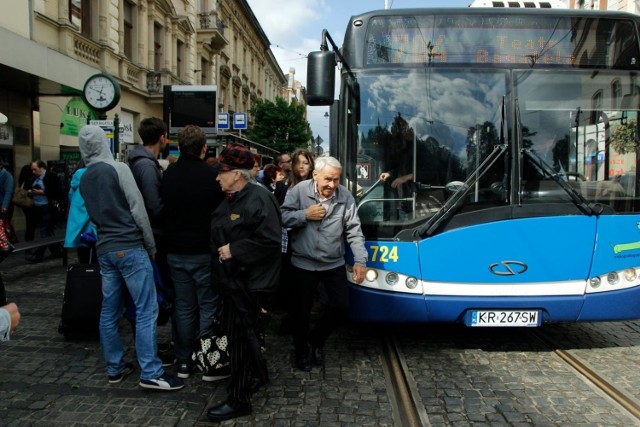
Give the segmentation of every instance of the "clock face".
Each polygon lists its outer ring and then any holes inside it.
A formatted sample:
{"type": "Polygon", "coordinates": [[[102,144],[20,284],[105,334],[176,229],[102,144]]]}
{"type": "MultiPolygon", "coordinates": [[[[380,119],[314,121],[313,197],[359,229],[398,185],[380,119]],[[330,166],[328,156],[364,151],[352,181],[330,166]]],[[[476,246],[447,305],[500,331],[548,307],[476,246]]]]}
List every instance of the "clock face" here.
{"type": "Polygon", "coordinates": [[[98,74],[89,78],[85,84],[83,93],[86,102],[93,108],[100,111],[105,111],[114,107],[119,101],[120,93],[118,84],[112,77],[102,74],[98,74]]]}

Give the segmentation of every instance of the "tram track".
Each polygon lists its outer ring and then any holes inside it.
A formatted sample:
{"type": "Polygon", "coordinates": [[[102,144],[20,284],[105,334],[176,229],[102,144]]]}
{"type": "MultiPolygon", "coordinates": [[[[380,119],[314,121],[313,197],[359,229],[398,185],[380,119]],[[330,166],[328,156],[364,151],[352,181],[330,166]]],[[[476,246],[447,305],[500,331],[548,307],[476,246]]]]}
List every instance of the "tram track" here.
{"type": "Polygon", "coordinates": [[[394,420],[396,420],[396,425],[407,427],[426,427],[430,426],[425,410],[418,393],[414,382],[410,375],[409,371],[399,346],[391,333],[386,332],[381,339],[383,366],[388,384],[387,388],[394,411],[394,420]]]}
{"type": "Polygon", "coordinates": [[[618,387],[611,381],[598,373],[580,358],[568,350],[562,349],[558,343],[542,331],[537,330],[532,332],[536,338],[547,346],[552,349],[555,354],[579,374],[583,376],[587,381],[611,399],[629,414],[629,415],[640,422],[640,401],[632,397],[630,393],[618,387]]]}

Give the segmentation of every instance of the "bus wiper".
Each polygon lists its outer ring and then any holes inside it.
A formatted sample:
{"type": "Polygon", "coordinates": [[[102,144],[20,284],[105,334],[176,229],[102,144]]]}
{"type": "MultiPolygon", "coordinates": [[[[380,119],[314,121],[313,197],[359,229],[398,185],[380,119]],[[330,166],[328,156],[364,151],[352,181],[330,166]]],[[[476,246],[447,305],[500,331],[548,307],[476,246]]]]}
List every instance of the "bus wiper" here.
{"type": "Polygon", "coordinates": [[[534,150],[526,148],[522,150],[523,154],[529,157],[530,160],[541,170],[558,184],[571,198],[574,203],[581,211],[587,215],[598,215],[598,213],[592,208],[587,200],[580,194],[566,181],[564,173],[558,173],[548,164],[542,160],[534,150]]]}
{"type": "Polygon", "coordinates": [[[451,217],[464,202],[465,197],[474,186],[502,155],[506,151],[508,146],[504,144],[494,146],[494,149],[480,165],[471,173],[469,178],[465,181],[463,185],[458,186],[455,192],[447,200],[439,210],[423,225],[415,230],[413,236],[423,238],[433,235],[442,223],[451,217]]]}

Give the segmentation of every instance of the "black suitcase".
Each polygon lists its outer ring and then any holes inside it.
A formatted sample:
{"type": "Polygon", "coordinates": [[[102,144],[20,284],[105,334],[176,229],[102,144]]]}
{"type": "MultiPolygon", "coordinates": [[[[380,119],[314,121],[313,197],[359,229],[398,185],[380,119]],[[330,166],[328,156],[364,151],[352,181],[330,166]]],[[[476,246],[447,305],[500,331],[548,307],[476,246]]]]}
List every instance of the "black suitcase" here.
{"type": "Polygon", "coordinates": [[[102,283],[98,264],[75,264],[68,267],[62,309],[61,320],[58,330],[66,339],[75,338],[99,338],[99,322],[102,303],[102,283]]]}

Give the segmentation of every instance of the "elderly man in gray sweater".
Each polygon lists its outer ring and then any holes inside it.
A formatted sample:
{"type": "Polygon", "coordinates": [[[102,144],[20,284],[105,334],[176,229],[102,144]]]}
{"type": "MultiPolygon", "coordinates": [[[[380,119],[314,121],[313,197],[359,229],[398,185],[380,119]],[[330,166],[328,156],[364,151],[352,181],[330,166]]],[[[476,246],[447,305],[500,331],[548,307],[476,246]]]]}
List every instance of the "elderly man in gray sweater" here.
{"type": "Polygon", "coordinates": [[[335,327],[346,319],[349,304],[345,265],[345,239],[349,245],[354,257],[353,280],[357,283],[363,283],[368,256],[354,198],[346,187],[339,184],[342,167],[337,159],[327,156],[316,159],[312,180],[303,181],[291,189],[281,207],[283,226],[290,229],[289,238],[292,249],[293,283],[297,283],[292,294],[292,317],[296,367],[303,371],[310,371],[312,362],[318,365],[324,364],[324,345],[327,338],[335,327]],[[322,281],[329,299],[321,317],[309,332],[310,316],[317,287],[322,281]]]}

